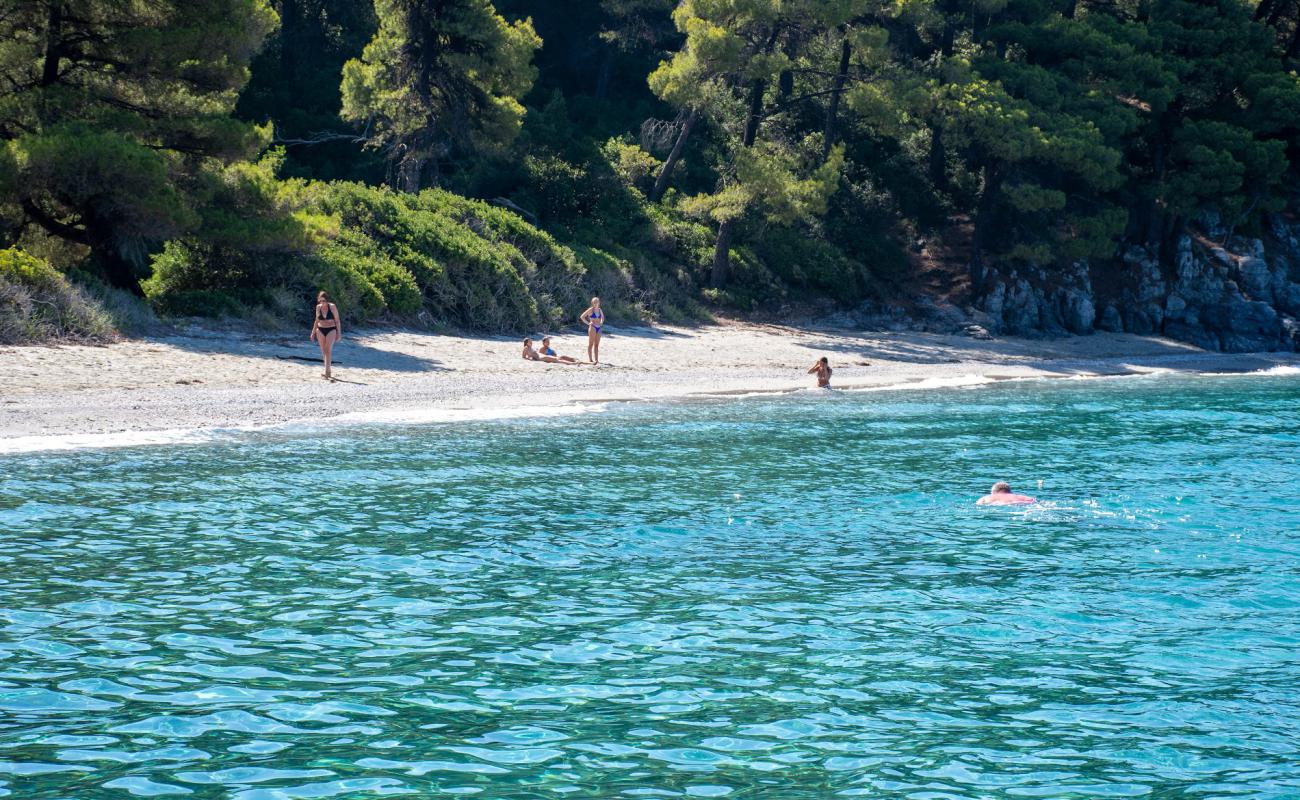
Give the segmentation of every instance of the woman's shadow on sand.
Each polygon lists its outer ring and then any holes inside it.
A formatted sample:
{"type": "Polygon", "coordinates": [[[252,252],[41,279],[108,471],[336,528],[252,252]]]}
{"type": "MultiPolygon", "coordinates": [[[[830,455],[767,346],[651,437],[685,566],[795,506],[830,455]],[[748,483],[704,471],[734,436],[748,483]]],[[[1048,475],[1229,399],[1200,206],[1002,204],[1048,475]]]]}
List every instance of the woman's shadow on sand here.
{"type": "MultiPolygon", "coordinates": [[[[164,337],[162,341],[171,346],[199,353],[273,359],[292,362],[323,363],[318,346],[305,337],[271,336],[231,332],[216,334],[206,331],[191,331],[164,337]]],[[[436,359],[375,347],[350,333],[334,348],[333,366],[407,373],[441,372],[450,370],[436,359]]],[[[365,337],[368,332],[363,330],[360,336],[365,337]]]]}

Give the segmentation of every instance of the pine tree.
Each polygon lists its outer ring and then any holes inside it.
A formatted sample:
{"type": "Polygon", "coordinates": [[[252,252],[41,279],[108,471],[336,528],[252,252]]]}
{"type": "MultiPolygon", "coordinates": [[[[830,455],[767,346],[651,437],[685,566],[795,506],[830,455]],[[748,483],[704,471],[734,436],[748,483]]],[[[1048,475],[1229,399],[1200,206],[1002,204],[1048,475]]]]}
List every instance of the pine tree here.
{"type": "Polygon", "coordinates": [[[342,117],[369,129],[371,144],[384,149],[392,167],[390,182],[404,191],[419,191],[431,171],[436,176],[440,163],[456,153],[496,149],[508,144],[518,132],[525,111],[520,101],[537,76],[530,60],[541,43],[528,19],[508,23],[487,0],[375,0],[379,29],[360,57],[344,65],[342,84],[342,117]]]}
{"type": "MultiPolygon", "coordinates": [[[[684,134],[689,133],[695,115],[706,115],[727,135],[729,162],[719,165],[720,180],[716,192],[692,198],[686,207],[713,220],[717,226],[710,282],[715,287],[726,286],[730,271],[730,251],[738,223],[749,210],[763,207],[770,218],[787,222],[824,213],[827,199],[837,186],[843,158],[842,150],[829,151],[822,165],[811,165],[801,143],[786,137],[762,137],[763,124],[790,105],[794,65],[802,43],[826,31],[828,15],[841,13],[836,4],[771,0],[684,0],[674,13],[674,22],[686,38],[682,47],[650,76],[651,87],[659,97],[685,110],[684,134]],[[769,93],[780,99],[775,107],[769,93]]],[[[660,181],[676,159],[670,154],[660,181]]]]}
{"type": "Polygon", "coordinates": [[[113,285],[136,290],[151,247],[197,223],[192,194],[215,166],[251,156],[266,144],[267,132],[230,118],[236,94],[248,79],[248,64],[277,20],[264,0],[25,0],[9,1],[0,15],[0,129],[11,168],[0,171],[0,194],[19,210],[19,226],[37,225],[49,234],[85,246],[113,285]]]}

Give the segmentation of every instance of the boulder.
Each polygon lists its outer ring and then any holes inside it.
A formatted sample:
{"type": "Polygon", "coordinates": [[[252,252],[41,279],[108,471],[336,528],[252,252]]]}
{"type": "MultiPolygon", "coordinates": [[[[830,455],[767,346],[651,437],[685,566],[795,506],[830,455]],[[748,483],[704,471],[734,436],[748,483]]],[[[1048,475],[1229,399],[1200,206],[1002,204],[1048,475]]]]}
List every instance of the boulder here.
{"type": "Polygon", "coordinates": [[[1293,226],[1289,223],[1283,215],[1275,213],[1271,213],[1265,216],[1269,232],[1273,238],[1289,250],[1295,251],[1300,244],[1297,240],[1293,226]]]}
{"type": "Polygon", "coordinates": [[[1218,337],[1197,324],[1180,321],[1168,321],[1164,329],[1164,335],[1181,341],[1185,341],[1207,350],[1221,350],[1221,343],[1218,337]]]}
{"type": "Polygon", "coordinates": [[[1290,282],[1280,291],[1275,293],[1275,301],[1278,308],[1292,315],[1300,315],[1300,284],[1294,282],[1290,282]]]}
{"type": "Polygon", "coordinates": [[[977,308],[972,308],[968,310],[968,314],[973,324],[991,331],[999,329],[1000,320],[994,318],[987,312],[977,308]]]}
{"type": "Polygon", "coordinates": [[[1122,332],[1124,329],[1121,315],[1115,306],[1107,304],[1104,308],[1097,322],[1097,328],[1105,331],[1114,332],[1122,332]]]}
{"type": "Polygon", "coordinates": [[[1123,313],[1124,329],[1135,334],[1149,335],[1161,332],[1164,317],[1162,305],[1154,303],[1148,303],[1139,305],[1127,305],[1123,313]]]}
{"type": "Polygon", "coordinates": [[[1281,343],[1282,333],[1281,321],[1272,306],[1262,301],[1251,301],[1236,297],[1230,297],[1224,302],[1206,306],[1201,313],[1202,327],[1212,333],[1217,334],[1221,349],[1227,352],[1251,352],[1277,349],[1281,343]]]}
{"type": "Polygon", "coordinates": [[[1222,222],[1220,215],[1217,211],[1210,210],[1206,210],[1197,215],[1196,220],[1196,225],[1211,238],[1217,240],[1221,240],[1227,233],[1227,228],[1222,222]]]}
{"type": "Polygon", "coordinates": [[[956,333],[961,331],[970,321],[966,313],[953,304],[943,301],[936,301],[928,297],[921,296],[915,299],[916,308],[926,330],[939,333],[956,333]]]}
{"type": "Polygon", "coordinates": [[[1273,258],[1271,262],[1270,275],[1270,287],[1275,307],[1285,300],[1290,282],[1289,277],[1289,263],[1282,258],[1273,258]]]}
{"type": "Polygon", "coordinates": [[[1081,334],[1091,332],[1096,318],[1096,308],[1090,292],[1086,293],[1081,289],[1067,288],[1058,293],[1057,311],[1064,328],[1072,333],[1081,334]]]}
{"type": "Polygon", "coordinates": [[[1022,335],[1042,330],[1041,294],[1024,279],[1020,278],[1007,287],[1002,305],[1002,317],[1004,330],[1015,334],[1022,335]]]}
{"type": "Polygon", "coordinates": [[[1238,266],[1240,287],[1253,300],[1272,302],[1273,298],[1273,290],[1274,276],[1268,265],[1262,258],[1254,257],[1248,257],[1241,260],[1238,266]]]}
{"type": "Polygon", "coordinates": [[[1170,321],[1181,322],[1185,320],[1187,312],[1187,303],[1178,293],[1172,293],[1166,298],[1165,309],[1165,313],[1166,325],[1170,321]]]}
{"type": "Polygon", "coordinates": [[[1280,318],[1283,348],[1292,351],[1300,351],[1300,321],[1293,317],[1284,315],[1280,318]]]}
{"type": "Polygon", "coordinates": [[[1230,269],[1236,266],[1236,262],[1233,256],[1227,252],[1223,247],[1215,247],[1210,250],[1212,258],[1220,264],[1230,269]]]}

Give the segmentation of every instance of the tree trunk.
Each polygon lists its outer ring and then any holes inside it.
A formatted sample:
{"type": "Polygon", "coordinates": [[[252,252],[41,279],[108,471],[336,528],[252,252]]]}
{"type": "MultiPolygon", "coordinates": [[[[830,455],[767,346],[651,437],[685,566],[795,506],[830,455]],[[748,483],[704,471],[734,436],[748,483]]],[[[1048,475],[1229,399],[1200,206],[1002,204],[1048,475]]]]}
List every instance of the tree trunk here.
{"type": "Polygon", "coordinates": [[[93,251],[96,261],[100,264],[106,279],[110,285],[130,292],[137,297],[145,297],[140,284],[140,276],[136,271],[135,267],[120,254],[115,246],[107,245],[93,251]]]}
{"type": "Polygon", "coordinates": [[[59,78],[59,67],[62,55],[63,0],[50,0],[46,34],[45,50],[43,58],[40,86],[47,87],[57,82],[59,78]]]}
{"type": "Polygon", "coordinates": [[[673,147],[663,165],[650,194],[649,200],[657,203],[662,197],[668,186],[671,175],[682,155],[685,144],[699,116],[699,112],[692,109],[685,118],[673,147]]]}
{"type": "MultiPolygon", "coordinates": [[[[1165,212],[1161,197],[1154,193],[1147,204],[1146,213],[1146,229],[1143,236],[1144,242],[1149,246],[1159,247],[1163,239],[1165,220],[1165,212]]],[[[1163,180],[1165,172],[1165,153],[1164,130],[1165,126],[1162,122],[1158,129],[1158,137],[1153,144],[1152,174],[1154,186],[1158,186],[1163,180]]]]}
{"type": "Polygon", "coordinates": [[[988,233],[997,193],[1000,189],[1003,178],[1002,171],[995,166],[986,165],[983,169],[983,187],[977,203],[972,236],[970,269],[973,286],[977,291],[983,287],[985,276],[983,252],[987,243],[988,233]]]}
{"type": "MultiPolygon", "coordinates": [[[[780,100],[783,101],[792,94],[794,87],[794,75],[792,70],[787,68],[781,71],[778,77],[778,91],[780,100]]],[[[783,52],[792,62],[797,54],[800,42],[797,33],[791,32],[786,41],[783,52]]]]}
{"type": "Polygon", "coordinates": [[[279,11],[280,21],[279,42],[280,80],[295,80],[299,78],[297,66],[297,58],[300,48],[299,38],[297,34],[300,19],[297,0],[282,0],[279,11]]]}
{"type": "Polygon", "coordinates": [[[615,63],[616,52],[613,45],[606,45],[600,65],[597,72],[594,94],[595,99],[602,100],[606,98],[615,63]]]}
{"type": "Polygon", "coordinates": [[[734,231],[735,218],[729,218],[720,224],[716,240],[711,275],[711,285],[716,288],[722,288],[728,281],[730,268],[729,253],[734,231]]]}
{"type": "Polygon", "coordinates": [[[1168,214],[1158,255],[1158,259],[1161,264],[1169,273],[1173,272],[1177,254],[1178,242],[1187,226],[1187,219],[1181,215],[1172,215],[1168,214]]]}
{"type": "MultiPolygon", "coordinates": [[[[931,143],[928,161],[928,168],[932,184],[937,191],[946,191],[948,187],[946,168],[947,157],[942,128],[936,123],[930,123],[931,143]]],[[[941,58],[940,63],[939,86],[944,84],[942,71],[953,54],[956,28],[956,22],[948,15],[945,22],[940,51],[941,58]]]]}
{"type": "MultiPolygon", "coordinates": [[[[711,274],[711,285],[715,288],[723,288],[729,279],[730,265],[730,246],[734,232],[735,218],[729,218],[720,224],[716,242],[711,274]]],[[[763,100],[766,84],[762,79],[756,79],[751,88],[748,115],[742,139],[742,147],[749,148],[754,144],[762,114],[763,100]]]]}
{"type": "Polygon", "coordinates": [[[842,42],[839,64],[832,85],[832,90],[827,110],[823,140],[823,160],[828,157],[831,149],[836,142],[837,133],[836,129],[838,109],[849,69],[852,48],[847,35],[842,42]]]}
{"type": "Polygon", "coordinates": [[[396,167],[396,181],[399,191],[410,193],[417,193],[421,188],[421,174],[423,170],[424,162],[423,158],[409,151],[398,159],[396,167]]]}
{"type": "Polygon", "coordinates": [[[946,191],[948,187],[946,168],[947,157],[942,128],[935,124],[931,124],[931,143],[928,162],[928,168],[932,184],[937,191],[946,191]]]}
{"type": "Polygon", "coordinates": [[[763,96],[767,86],[763,80],[759,79],[753,83],[749,100],[749,109],[746,124],[742,138],[742,147],[747,148],[752,147],[756,139],[757,131],[761,120],[763,96]]]}
{"type": "Polygon", "coordinates": [[[1272,27],[1276,27],[1281,18],[1284,11],[1285,11],[1285,7],[1282,2],[1277,2],[1271,12],[1265,20],[1266,24],[1272,27]]]}

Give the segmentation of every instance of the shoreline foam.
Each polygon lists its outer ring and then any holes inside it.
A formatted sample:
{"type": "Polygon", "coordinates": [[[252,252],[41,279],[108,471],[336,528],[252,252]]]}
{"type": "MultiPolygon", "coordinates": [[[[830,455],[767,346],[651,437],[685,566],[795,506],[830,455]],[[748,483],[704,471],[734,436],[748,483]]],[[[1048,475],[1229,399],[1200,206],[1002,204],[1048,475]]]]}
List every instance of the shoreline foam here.
{"type": "MultiPolygon", "coordinates": [[[[961,388],[1022,379],[1084,379],[1161,374],[1300,375],[1300,359],[1294,354],[1219,354],[1160,339],[1109,333],[1055,340],[1000,339],[989,341],[921,333],[875,333],[732,324],[697,328],[643,328],[611,331],[601,350],[615,365],[550,366],[520,360],[514,340],[433,335],[391,330],[366,331],[342,345],[338,384],[320,381],[317,364],[284,360],[285,353],[301,356],[312,352],[296,339],[234,335],[214,338],[211,331],[97,347],[0,348],[0,454],[215,441],[227,435],[256,430],[363,424],[435,424],[588,413],[619,403],[774,396],[810,390],[812,378],[803,372],[819,355],[828,354],[835,369],[834,387],[847,393],[961,388]]],[[[561,352],[580,352],[581,337],[569,335],[559,342],[561,352]]]]}

